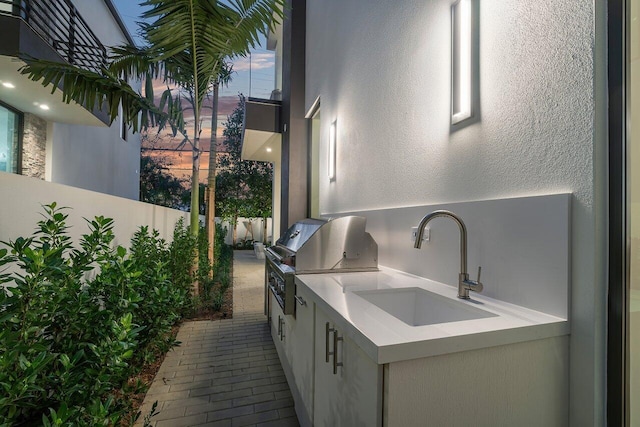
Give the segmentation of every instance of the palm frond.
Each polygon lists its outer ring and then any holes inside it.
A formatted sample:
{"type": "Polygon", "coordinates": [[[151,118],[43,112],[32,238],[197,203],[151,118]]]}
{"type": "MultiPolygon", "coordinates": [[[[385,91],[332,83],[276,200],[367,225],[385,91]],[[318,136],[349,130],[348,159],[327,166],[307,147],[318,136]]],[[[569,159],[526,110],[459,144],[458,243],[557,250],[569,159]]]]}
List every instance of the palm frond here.
{"type": "Polygon", "coordinates": [[[133,79],[141,80],[149,75],[153,78],[158,78],[162,70],[162,65],[157,59],[151,49],[127,45],[113,46],[110,50],[109,63],[108,67],[109,71],[128,80],[133,79]]]}
{"type": "Polygon", "coordinates": [[[266,33],[269,30],[274,30],[277,23],[281,22],[284,16],[285,1],[281,0],[230,0],[228,5],[221,2],[221,7],[225,9],[234,28],[230,33],[230,37],[228,43],[234,54],[245,55],[250,48],[254,48],[259,42],[259,36],[266,33]]]}
{"type": "Polygon", "coordinates": [[[199,116],[204,97],[213,83],[228,83],[232,69],[224,64],[227,59],[247,54],[250,48],[258,44],[260,36],[282,19],[286,0],[173,0],[144,0],[140,5],[148,7],[142,17],[146,22],[139,31],[147,46],[141,48],[120,46],[113,48],[109,66],[98,73],[87,71],[68,65],[41,61],[29,63],[21,70],[32,79],[55,87],[63,87],[65,102],[75,101],[90,108],[106,105],[111,122],[117,117],[118,107],[122,105],[125,119],[135,131],[152,126],[171,126],[174,136],[180,132],[188,142],[182,110],[182,94],[165,90],[160,99],[160,108],[155,105],[151,78],[160,78],[166,83],[174,84],[186,90],[194,109],[194,170],[192,178],[192,232],[197,232],[198,155],[199,116]],[[139,79],[146,78],[146,97],[136,93],[126,81],[132,77],[139,79]]]}
{"type": "Polygon", "coordinates": [[[222,64],[217,74],[216,79],[217,83],[223,86],[227,86],[232,79],[233,71],[233,65],[231,62],[223,61],[222,60],[222,64]]]}
{"type": "Polygon", "coordinates": [[[211,84],[224,69],[224,59],[240,55],[246,55],[250,49],[258,44],[260,35],[273,28],[283,16],[284,0],[232,0],[227,4],[219,1],[207,0],[147,0],[142,4],[148,8],[142,17],[151,23],[144,26],[142,32],[147,43],[153,47],[156,59],[164,63],[166,70],[176,84],[184,85],[197,80],[199,88],[192,88],[198,95],[198,101],[202,100],[211,84]]]}
{"type": "Polygon", "coordinates": [[[125,121],[131,126],[134,132],[153,126],[170,126],[179,129],[183,123],[180,110],[175,108],[166,112],[160,110],[148,99],[140,95],[123,79],[117,77],[107,69],[103,69],[101,73],[82,69],[68,64],[49,61],[29,61],[20,69],[21,73],[27,75],[32,81],[39,81],[45,86],[51,86],[51,93],[55,92],[58,87],[62,88],[63,103],[75,102],[90,110],[97,109],[105,109],[111,124],[118,115],[119,106],[122,106],[125,121]]]}

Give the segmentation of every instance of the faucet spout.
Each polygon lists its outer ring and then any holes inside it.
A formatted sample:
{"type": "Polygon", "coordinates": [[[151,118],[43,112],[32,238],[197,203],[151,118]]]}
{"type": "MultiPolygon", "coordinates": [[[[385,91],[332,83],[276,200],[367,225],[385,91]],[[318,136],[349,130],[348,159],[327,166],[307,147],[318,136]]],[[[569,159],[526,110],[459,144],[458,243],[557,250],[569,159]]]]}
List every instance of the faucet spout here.
{"type": "Polygon", "coordinates": [[[467,230],[465,225],[461,218],[452,212],[445,210],[438,210],[428,214],[423,217],[418,226],[418,231],[414,247],[417,249],[421,248],[424,230],[426,226],[432,219],[440,217],[446,217],[450,218],[456,222],[460,231],[460,270],[461,274],[467,274],[467,230]]]}
{"type": "Polygon", "coordinates": [[[452,212],[445,210],[438,210],[425,215],[422,219],[419,224],[416,238],[414,246],[417,250],[421,248],[424,231],[425,227],[432,219],[440,217],[448,217],[458,224],[460,235],[460,270],[458,288],[458,297],[464,299],[469,299],[469,290],[480,292],[483,288],[483,284],[479,281],[480,269],[477,281],[470,280],[467,271],[467,230],[465,225],[461,218],[452,212]]]}

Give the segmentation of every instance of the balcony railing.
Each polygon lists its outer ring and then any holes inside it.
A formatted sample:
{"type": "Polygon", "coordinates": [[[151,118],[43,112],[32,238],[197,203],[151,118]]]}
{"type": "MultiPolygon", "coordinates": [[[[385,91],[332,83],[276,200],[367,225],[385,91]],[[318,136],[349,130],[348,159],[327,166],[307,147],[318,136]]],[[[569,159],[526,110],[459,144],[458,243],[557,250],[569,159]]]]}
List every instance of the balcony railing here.
{"type": "Polygon", "coordinates": [[[0,14],[18,17],[25,21],[39,35],[60,55],[69,63],[90,70],[97,71],[106,63],[107,53],[106,49],[92,31],[73,5],[70,0],[0,0],[0,14]]]}

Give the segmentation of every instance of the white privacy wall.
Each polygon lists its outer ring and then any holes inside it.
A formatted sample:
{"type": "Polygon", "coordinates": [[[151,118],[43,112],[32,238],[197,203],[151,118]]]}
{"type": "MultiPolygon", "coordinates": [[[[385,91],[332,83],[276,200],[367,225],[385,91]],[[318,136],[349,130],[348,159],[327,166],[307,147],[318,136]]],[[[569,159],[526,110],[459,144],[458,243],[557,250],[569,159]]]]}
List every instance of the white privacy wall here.
{"type": "MultiPolygon", "coordinates": [[[[129,132],[126,141],[120,138],[120,126],[117,118],[110,127],[99,127],[72,125],[57,123],[49,123],[47,147],[47,180],[54,182],[127,198],[139,200],[140,135],[129,132]]],[[[127,43],[125,36],[103,0],[74,0],[73,2],[80,14],[103,44],[108,47],[127,43]]],[[[139,83],[132,83],[137,91],[140,87],[139,83]]]]}
{"type": "Polygon", "coordinates": [[[36,228],[37,221],[42,220],[43,206],[55,202],[60,207],[69,207],[65,212],[69,216],[66,224],[70,226],[69,233],[75,246],[81,236],[89,231],[85,219],[92,219],[96,216],[102,216],[114,219],[114,244],[129,247],[131,237],[139,227],[145,225],[152,229],[158,229],[161,238],[172,241],[174,227],[179,218],[184,218],[186,226],[189,221],[189,213],[154,205],[48,182],[37,179],[9,173],[0,172],[0,241],[14,240],[18,237],[27,237],[32,235],[36,228]]]}
{"type": "Polygon", "coordinates": [[[604,322],[605,292],[603,247],[601,223],[606,211],[601,199],[606,156],[599,157],[607,140],[599,136],[605,128],[600,116],[606,98],[599,98],[606,81],[596,58],[603,53],[602,1],[563,0],[533,1],[527,0],[475,1],[479,11],[479,111],[468,126],[453,131],[450,126],[450,0],[421,1],[307,0],[306,105],[309,109],[316,98],[321,97],[320,212],[325,215],[412,206],[559,193],[572,193],[571,220],[571,324],[571,424],[575,426],[600,425],[604,423],[604,322]],[[335,182],[326,178],[328,132],[332,121],[337,121],[337,162],[335,182]]]}

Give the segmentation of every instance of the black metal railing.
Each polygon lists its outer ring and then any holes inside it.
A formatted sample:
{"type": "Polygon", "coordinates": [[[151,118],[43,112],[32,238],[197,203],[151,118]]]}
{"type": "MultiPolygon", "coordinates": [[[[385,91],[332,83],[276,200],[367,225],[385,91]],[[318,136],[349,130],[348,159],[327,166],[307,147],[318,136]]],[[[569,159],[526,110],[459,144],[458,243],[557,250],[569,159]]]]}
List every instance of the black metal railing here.
{"type": "Polygon", "coordinates": [[[105,48],[78,12],[70,0],[0,0],[0,14],[14,16],[22,19],[37,33],[59,54],[69,63],[87,69],[97,71],[106,64],[107,52],[105,48]]]}

